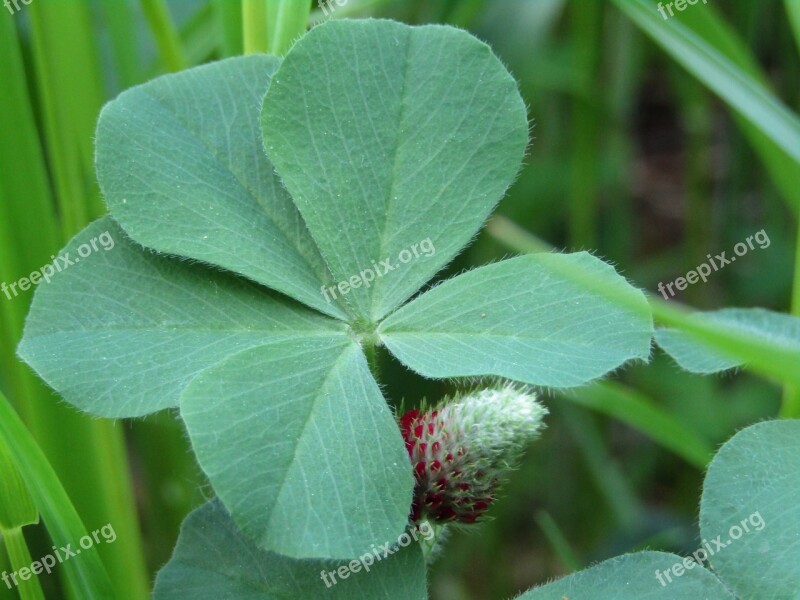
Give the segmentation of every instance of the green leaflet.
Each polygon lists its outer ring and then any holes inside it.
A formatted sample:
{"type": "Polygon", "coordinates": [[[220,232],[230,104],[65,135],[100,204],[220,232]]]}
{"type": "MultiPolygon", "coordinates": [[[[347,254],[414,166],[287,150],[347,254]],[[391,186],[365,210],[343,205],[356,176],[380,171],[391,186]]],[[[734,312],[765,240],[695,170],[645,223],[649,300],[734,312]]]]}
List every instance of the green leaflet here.
{"type": "Polygon", "coordinates": [[[330,21],[316,27],[292,48],[274,77],[264,101],[262,116],[265,148],[300,210],[336,281],[346,281],[385,259],[395,268],[369,286],[351,290],[344,298],[356,315],[374,323],[404,301],[453,258],[474,235],[517,174],[528,139],[526,110],[513,79],[487,46],[465,32],[442,26],[411,27],[391,21],[330,21]],[[402,262],[401,252],[429,238],[435,248],[435,255],[402,262]]]}
{"type": "Polygon", "coordinates": [[[682,562],[683,558],[673,554],[658,552],[643,552],[617,557],[603,562],[595,566],[534,589],[520,596],[517,600],[560,600],[567,597],[571,600],[596,599],[636,600],[736,600],[710,571],[696,566],[679,577],[662,585],[655,576],[656,570],[663,572],[682,562]]]}
{"type": "Polygon", "coordinates": [[[163,252],[192,258],[236,272],[297,299],[331,316],[345,316],[336,303],[328,304],[318,290],[330,277],[290,198],[275,175],[273,166],[264,155],[258,123],[258,106],[280,59],[260,55],[228,59],[158,79],[127,90],[103,109],[97,128],[97,175],[111,213],[132,238],[147,247],[163,252]]]}
{"type": "Polygon", "coordinates": [[[712,461],[705,478],[700,510],[700,534],[697,549],[685,557],[657,552],[643,552],[621,556],[527,592],[519,600],[543,600],[553,598],[613,598],[617,600],[665,599],[676,600],[751,598],[755,600],[794,600],[800,583],[797,565],[800,560],[800,511],[796,499],[800,491],[800,420],[782,420],[756,424],[738,433],[723,446],[712,461]]]}
{"type": "Polygon", "coordinates": [[[178,404],[179,393],[196,374],[234,353],[277,339],[303,339],[316,336],[343,336],[343,325],[231,275],[146,252],[129,241],[112,219],[105,217],[78,234],[59,255],[77,263],[66,267],[49,282],[39,285],[18,353],[52,386],[72,404],[91,413],[109,417],[139,416],[178,404]],[[81,260],[77,249],[108,232],[114,247],[107,250],[97,241],[98,250],[81,260]]]}
{"type": "Polygon", "coordinates": [[[409,367],[429,377],[454,377],[492,374],[538,385],[557,387],[575,387],[601,376],[631,359],[646,359],[650,352],[652,322],[647,303],[642,293],[629,285],[612,267],[587,253],[563,254],[540,253],[515,258],[479,268],[445,282],[414,300],[389,317],[378,329],[381,337],[389,349],[409,367]],[[566,275],[577,271],[593,279],[593,286],[603,285],[604,294],[597,293],[566,275]]]}
{"type": "Polygon", "coordinates": [[[336,583],[327,587],[321,576],[321,571],[330,572],[350,563],[291,559],[261,550],[240,533],[220,502],[213,501],[196,510],[184,522],[173,557],[158,575],[154,592],[154,600],[182,600],[189,598],[204,600],[234,599],[239,600],[285,600],[291,598],[319,598],[333,600],[397,600],[427,600],[425,566],[421,550],[416,543],[385,558],[370,565],[368,557],[342,580],[336,575],[336,583]],[[365,572],[364,563],[370,569],[365,572]]]}
{"type": "Polygon", "coordinates": [[[700,509],[700,529],[702,538],[710,541],[711,549],[717,549],[716,538],[726,546],[711,558],[712,566],[726,584],[741,598],[780,600],[795,600],[800,588],[800,572],[797,567],[800,562],[800,506],[797,501],[800,487],[800,420],[761,422],[738,433],[722,447],[708,469],[700,509]]]}
{"type": "MultiPolygon", "coordinates": [[[[691,318],[697,321],[722,325],[733,331],[754,335],[794,352],[800,352],[800,318],[757,308],[749,309],[729,308],[716,311],[694,314],[691,318]]],[[[656,340],[660,347],[672,357],[681,367],[690,372],[707,374],[719,372],[742,365],[741,361],[730,357],[717,350],[712,350],[698,339],[682,331],[675,329],[658,329],[655,335],[656,340]]]]}
{"type": "Polygon", "coordinates": [[[407,523],[413,483],[408,456],[392,414],[369,371],[361,349],[346,338],[334,344],[329,340],[287,341],[242,352],[197,377],[183,393],[180,407],[200,463],[239,526],[265,549],[300,558],[354,558],[377,543],[396,538],[407,523]]]}

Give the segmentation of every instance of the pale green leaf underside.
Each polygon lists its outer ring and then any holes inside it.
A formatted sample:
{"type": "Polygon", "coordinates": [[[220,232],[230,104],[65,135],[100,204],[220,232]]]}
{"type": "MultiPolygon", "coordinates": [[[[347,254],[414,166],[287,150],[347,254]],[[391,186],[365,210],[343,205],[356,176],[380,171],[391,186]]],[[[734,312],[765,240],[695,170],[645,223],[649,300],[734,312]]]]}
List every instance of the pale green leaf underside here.
{"type": "MultiPolygon", "coordinates": [[[[735,331],[756,335],[789,350],[800,351],[800,318],[759,308],[746,309],[738,308],[730,308],[711,312],[697,313],[691,318],[724,325],[735,331]]],[[[658,329],[655,336],[658,345],[666,352],[685,370],[696,373],[708,374],[722,371],[742,365],[741,361],[729,357],[708,347],[691,335],[675,329],[658,329]]]]}
{"type": "Polygon", "coordinates": [[[590,568],[529,591],[516,600],[598,600],[602,599],[625,600],[734,600],[734,598],[711,572],[698,566],[688,570],[680,577],[673,577],[670,583],[665,578],[663,586],[655,576],[656,571],[668,571],[677,563],[682,563],[684,558],[673,554],[658,552],[642,552],[613,558],[590,568]]]}
{"type": "Polygon", "coordinates": [[[263,548],[297,558],[354,558],[377,542],[397,538],[407,522],[413,482],[408,457],[393,416],[367,366],[359,346],[347,339],[332,345],[330,341],[282,342],[240,353],[197,377],[185,390],[181,399],[181,412],[189,430],[198,460],[221,498],[241,528],[263,548]]]}
{"type": "Polygon", "coordinates": [[[319,573],[333,571],[345,563],[326,561],[292,559],[261,550],[241,534],[221,503],[213,501],[192,512],[184,523],[173,557],[157,576],[153,600],[286,600],[319,598],[329,600],[427,600],[425,566],[420,547],[413,545],[375,563],[368,572],[361,569],[333,585],[327,588],[319,573]]]}
{"type": "Polygon", "coordinates": [[[234,353],[278,339],[344,338],[344,324],[319,314],[239,277],[149,252],[130,242],[110,217],[102,218],[77,235],[65,249],[71,260],[80,259],[78,263],[57,274],[51,283],[42,283],[36,293],[18,353],[71,404],[92,414],[114,418],[138,416],[177,405],[180,392],[196,374],[234,353]],[[98,251],[81,260],[76,248],[108,230],[116,245],[108,251],[98,244],[98,251]]]}
{"type": "Polygon", "coordinates": [[[761,598],[773,600],[797,600],[800,587],[800,505],[798,501],[800,491],[800,420],[761,422],[740,432],[724,445],[711,463],[705,480],[700,512],[701,537],[710,541],[721,535],[721,542],[730,544],[713,555],[711,560],[713,567],[723,580],[742,598],[761,598]],[[746,521],[749,532],[730,531],[733,525],[742,528],[742,521],[746,521]]]}
{"type": "Polygon", "coordinates": [[[412,27],[391,21],[330,21],[313,29],[295,45],[277,70],[264,100],[262,115],[265,149],[283,179],[337,281],[346,281],[386,258],[397,268],[365,286],[352,290],[344,297],[357,315],[376,322],[413,294],[467,244],[511,183],[519,167],[528,138],[526,109],[512,77],[485,44],[463,31],[443,26],[412,27]],[[412,259],[404,264],[400,253],[429,238],[436,254],[412,259]]]}
{"type": "Polygon", "coordinates": [[[126,91],[102,110],[97,129],[97,175],[111,213],[133,239],[156,251],[188,257],[225,268],[291,296],[332,316],[345,316],[338,304],[326,302],[320,293],[321,284],[329,281],[330,275],[287,192],[283,188],[263,150],[258,119],[261,100],[280,59],[266,56],[249,56],[225,60],[156,79],[126,91]]]}
{"type": "Polygon", "coordinates": [[[572,254],[541,253],[519,257],[476,269],[445,282],[414,300],[386,319],[379,328],[380,337],[394,355],[411,368],[425,376],[438,378],[485,375],[495,375],[533,384],[552,387],[573,387],[599,377],[631,359],[645,359],[649,356],[653,322],[643,293],[631,286],[609,265],[585,252],[572,254]],[[593,291],[564,273],[575,271],[592,278],[592,285],[604,287],[604,294],[593,291]]]}

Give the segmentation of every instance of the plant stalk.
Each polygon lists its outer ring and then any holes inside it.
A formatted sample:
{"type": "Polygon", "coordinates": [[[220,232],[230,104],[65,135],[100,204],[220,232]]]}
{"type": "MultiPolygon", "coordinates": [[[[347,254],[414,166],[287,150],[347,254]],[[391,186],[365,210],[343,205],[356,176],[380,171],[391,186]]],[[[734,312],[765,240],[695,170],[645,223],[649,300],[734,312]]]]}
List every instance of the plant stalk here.
{"type": "MultiPolygon", "coordinates": [[[[800,386],[789,384],[784,386],[780,416],[783,418],[800,418],[800,386]]],[[[793,279],[791,305],[790,312],[794,315],[800,317],[800,221],[799,219],[796,240],[796,249],[794,261],[793,279]]]]}
{"type": "Polygon", "coordinates": [[[186,68],[188,64],[184,55],[179,34],[173,22],[168,9],[163,0],[141,0],[142,9],[155,39],[164,66],[168,72],[177,72],[186,68]]]}
{"type": "Polygon", "coordinates": [[[266,53],[268,49],[267,12],[267,5],[266,0],[243,0],[242,6],[243,16],[243,38],[244,54],[266,53]]]}
{"type": "Polygon", "coordinates": [[[296,40],[305,33],[308,25],[311,7],[309,2],[290,0],[266,0],[267,14],[267,52],[280,57],[285,54],[296,40]]]}

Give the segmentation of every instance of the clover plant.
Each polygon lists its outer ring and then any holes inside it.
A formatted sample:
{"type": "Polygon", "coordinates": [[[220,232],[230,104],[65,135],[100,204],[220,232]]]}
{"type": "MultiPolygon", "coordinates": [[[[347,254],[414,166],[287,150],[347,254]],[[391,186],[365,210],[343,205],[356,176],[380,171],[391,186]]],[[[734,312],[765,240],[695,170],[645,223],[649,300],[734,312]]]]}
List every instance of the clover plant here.
{"type": "MultiPolygon", "coordinates": [[[[513,257],[443,279],[439,274],[476,234],[507,190],[525,158],[531,123],[513,78],[486,45],[464,31],[444,26],[409,27],[389,20],[338,21],[321,24],[298,40],[283,59],[265,55],[232,58],[162,77],[125,91],[103,109],[96,132],[96,168],[109,214],[78,234],[62,252],[80,258],[37,291],[19,353],[66,401],[82,411],[106,418],[132,418],[176,408],[216,497],[187,518],[173,559],[158,577],[156,598],[426,598],[426,544],[397,545],[394,541],[452,521],[473,522],[490,509],[497,485],[541,425],[546,410],[533,398],[538,388],[570,388],[596,380],[632,360],[648,360],[654,330],[646,296],[608,264],[588,253],[542,253],[513,257]],[[452,380],[472,389],[431,411],[420,407],[399,418],[383,395],[374,355],[379,346],[423,377],[452,380]],[[103,234],[114,240],[114,249],[83,258],[78,248],[103,234]],[[332,585],[323,576],[329,572],[341,573],[332,585]]],[[[766,555],[765,544],[790,546],[798,527],[777,528],[781,503],[796,496],[796,480],[755,475],[771,468],[768,455],[796,463],[796,422],[758,424],[724,447],[709,471],[701,511],[701,532],[708,536],[752,506],[763,512],[767,531],[741,541],[711,562],[724,582],[700,566],[664,588],[649,572],[678,558],[656,553],[629,555],[530,592],[523,598],[728,598],[732,589],[746,598],[773,575],[788,589],[799,584],[779,552],[766,555]],[[624,579],[630,591],[596,595],[613,574],[615,590],[624,579]]],[[[667,330],[658,341],[686,367],[706,373],[737,364],[667,330]]],[[[744,311],[723,317],[745,330],[780,337],[780,316],[744,311]]],[[[776,588],[774,598],[793,598],[776,588]]]]}

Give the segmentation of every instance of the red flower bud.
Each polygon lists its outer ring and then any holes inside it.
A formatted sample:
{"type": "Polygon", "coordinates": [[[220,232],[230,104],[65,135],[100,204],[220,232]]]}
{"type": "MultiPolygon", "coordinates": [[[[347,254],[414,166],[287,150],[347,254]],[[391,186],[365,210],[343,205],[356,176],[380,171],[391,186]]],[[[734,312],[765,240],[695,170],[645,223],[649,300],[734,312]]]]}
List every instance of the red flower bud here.
{"type": "Polygon", "coordinates": [[[507,386],[500,389],[486,389],[453,399],[430,411],[411,410],[400,417],[400,427],[413,467],[416,484],[410,519],[416,521],[425,518],[440,522],[474,523],[489,508],[504,477],[517,463],[525,446],[540,433],[547,410],[525,389],[507,386]]]}

